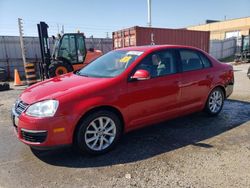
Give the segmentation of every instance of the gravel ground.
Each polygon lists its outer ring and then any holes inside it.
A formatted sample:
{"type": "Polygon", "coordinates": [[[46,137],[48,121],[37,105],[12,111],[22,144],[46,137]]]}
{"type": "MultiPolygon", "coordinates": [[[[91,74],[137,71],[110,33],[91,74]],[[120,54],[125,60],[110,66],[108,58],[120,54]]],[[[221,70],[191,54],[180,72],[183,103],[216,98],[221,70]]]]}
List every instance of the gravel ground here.
{"type": "Polygon", "coordinates": [[[224,109],[218,117],[210,118],[203,113],[198,113],[166,122],[136,131],[130,133],[124,136],[117,148],[109,153],[96,157],[80,156],[73,152],[70,148],[48,151],[35,151],[21,143],[15,138],[10,119],[10,110],[11,106],[24,87],[20,87],[4,92],[0,92],[0,187],[74,187],[193,187],[250,187],[250,81],[246,76],[246,71],[249,64],[235,66],[235,89],[233,95],[225,103],[224,109]]]}

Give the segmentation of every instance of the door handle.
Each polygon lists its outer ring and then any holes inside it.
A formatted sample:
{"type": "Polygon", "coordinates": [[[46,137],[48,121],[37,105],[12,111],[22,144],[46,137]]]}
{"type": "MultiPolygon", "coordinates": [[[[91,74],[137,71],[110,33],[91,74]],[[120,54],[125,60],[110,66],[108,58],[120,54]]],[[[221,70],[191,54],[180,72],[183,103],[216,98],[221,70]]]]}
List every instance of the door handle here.
{"type": "Polygon", "coordinates": [[[174,83],[178,85],[180,85],[180,81],[175,81],[174,83]]]}
{"type": "Polygon", "coordinates": [[[173,83],[179,87],[183,87],[184,86],[182,82],[180,81],[176,81],[173,83]]]}
{"type": "Polygon", "coordinates": [[[211,76],[209,75],[206,76],[207,79],[211,79],[211,76]]]}

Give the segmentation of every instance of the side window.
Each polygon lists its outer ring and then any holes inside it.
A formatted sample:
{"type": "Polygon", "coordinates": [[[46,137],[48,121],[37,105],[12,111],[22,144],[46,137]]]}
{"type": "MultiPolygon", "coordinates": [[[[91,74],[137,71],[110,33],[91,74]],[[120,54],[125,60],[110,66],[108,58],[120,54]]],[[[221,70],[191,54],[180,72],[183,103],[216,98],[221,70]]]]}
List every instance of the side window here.
{"type": "Polygon", "coordinates": [[[61,45],[59,51],[58,56],[62,57],[66,57],[67,56],[67,52],[66,49],[69,49],[69,35],[65,35],[65,37],[64,35],[61,41],[61,45]]]}
{"type": "Polygon", "coordinates": [[[142,69],[146,70],[150,73],[151,77],[157,77],[166,75],[173,74],[177,72],[175,57],[175,55],[173,51],[171,50],[165,50],[163,51],[155,52],[149,55],[141,61],[141,63],[137,66],[136,70],[142,69]]]}
{"type": "Polygon", "coordinates": [[[77,46],[77,50],[78,62],[81,63],[82,63],[84,58],[86,54],[86,51],[85,44],[83,36],[79,35],[76,35],[77,46]]]}
{"type": "Polygon", "coordinates": [[[62,57],[68,60],[72,63],[77,63],[76,45],[75,42],[75,35],[71,35],[68,34],[64,35],[62,39],[60,48],[58,54],[58,56],[62,57]]]}
{"type": "Polygon", "coordinates": [[[195,51],[189,50],[180,50],[180,56],[181,60],[182,68],[184,72],[187,71],[198,70],[203,68],[203,65],[201,60],[199,56],[195,51]]]}
{"type": "Polygon", "coordinates": [[[201,59],[205,68],[208,68],[212,66],[211,62],[210,61],[206,56],[205,58],[205,55],[201,53],[199,53],[201,59]]]}
{"type": "Polygon", "coordinates": [[[69,38],[69,51],[68,58],[71,62],[72,63],[77,63],[77,59],[76,46],[75,35],[70,35],[69,38]]]}
{"type": "Polygon", "coordinates": [[[163,51],[159,52],[160,62],[157,68],[158,77],[159,76],[171,74],[173,74],[177,72],[175,57],[174,51],[170,50],[165,50],[167,51],[163,51]]]}

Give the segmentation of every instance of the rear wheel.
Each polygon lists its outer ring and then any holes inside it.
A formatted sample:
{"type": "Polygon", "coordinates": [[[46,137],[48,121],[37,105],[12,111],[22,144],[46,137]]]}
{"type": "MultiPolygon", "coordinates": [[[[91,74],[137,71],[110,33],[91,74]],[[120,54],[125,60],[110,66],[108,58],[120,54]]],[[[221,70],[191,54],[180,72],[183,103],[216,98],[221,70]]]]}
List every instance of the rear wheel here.
{"type": "Polygon", "coordinates": [[[55,61],[51,63],[49,67],[49,76],[52,77],[58,76],[64,74],[69,73],[67,72],[72,72],[73,70],[73,68],[69,63],[61,61],[55,61]]]}
{"type": "Polygon", "coordinates": [[[224,104],[224,93],[221,88],[217,87],[218,88],[213,89],[209,95],[209,96],[207,100],[205,109],[208,114],[212,116],[218,115],[222,109],[222,108],[224,104]]]}
{"type": "Polygon", "coordinates": [[[117,143],[120,137],[121,133],[121,122],[120,120],[115,113],[108,111],[98,111],[92,114],[91,114],[82,121],[75,135],[75,145],[79,152],[82,153],[87,153],[96,155],[105,153],[106,152],[112,149],[117,143]]]}

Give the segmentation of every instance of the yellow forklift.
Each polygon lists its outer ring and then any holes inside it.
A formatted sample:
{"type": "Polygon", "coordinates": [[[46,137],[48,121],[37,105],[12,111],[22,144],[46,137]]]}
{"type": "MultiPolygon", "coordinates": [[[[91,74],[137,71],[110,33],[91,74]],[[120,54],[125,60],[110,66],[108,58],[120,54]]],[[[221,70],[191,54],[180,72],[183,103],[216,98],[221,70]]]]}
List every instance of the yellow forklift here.
{"type": "Polygon", "coordinates": [[[37,24],[39,36],[41,53],[42,61],[39,66],[40,70],[40,75],[42,80],[60,75],[80,69],[98,57],[102,55],[102,51],[91,48],[87,50],[85,43],[85,37],[83,33],[66,33],[61,36],[56,37],[58,38],[52,37],[55,41],[54,49],[51,56],[50,51],[48,32],[48,26],[45,22],[41,22],[37,24]]]}

